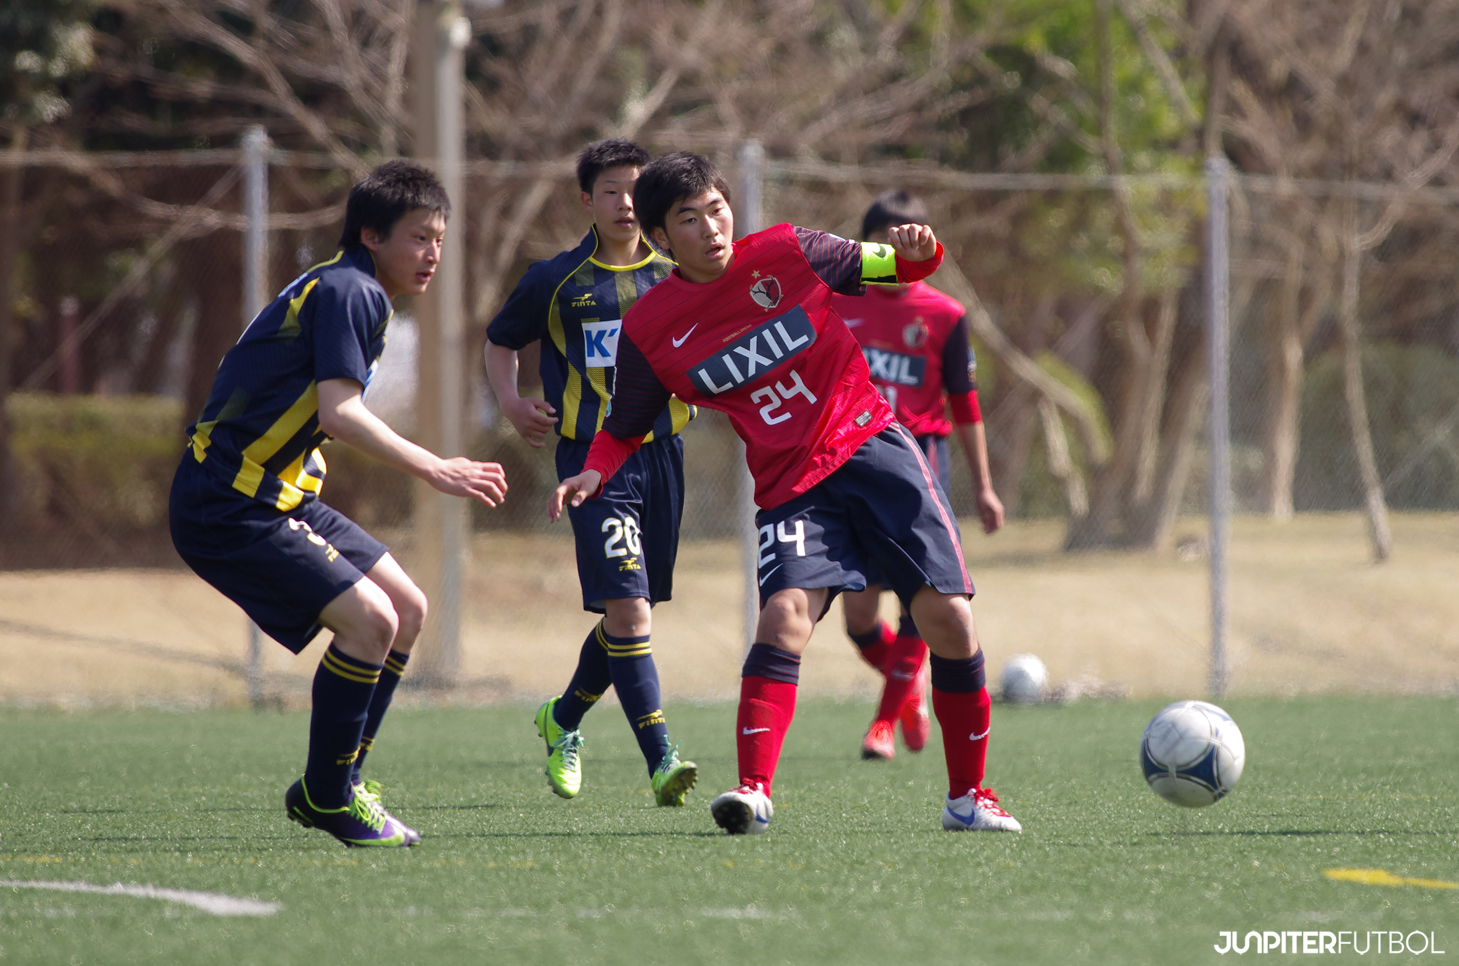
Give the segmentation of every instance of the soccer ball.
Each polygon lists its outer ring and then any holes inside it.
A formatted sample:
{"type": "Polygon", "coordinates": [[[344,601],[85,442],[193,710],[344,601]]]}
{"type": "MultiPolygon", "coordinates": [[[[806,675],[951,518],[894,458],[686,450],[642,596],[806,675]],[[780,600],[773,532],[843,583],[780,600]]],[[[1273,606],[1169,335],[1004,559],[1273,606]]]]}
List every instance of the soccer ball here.
{"type": "Polygon", "coordinates": [[[1229,793],[1241,776],[1245,757],[1244,739],[1233,719],[1220,708],[1207,702],[1187,700],[1172,704],[1161,710],[1145,728],[1140,749],[1141,768],[1149,785],[1159,796],[1179,806],[1198,807],[1210,805],[1229,793]]]}
{"type": "Polygon", "coordinates": [[[1032,653],[1012,655],[1004,666],[1002,673],[1002,686],[1004,699],[1019,704],[1034,704],[1043,700],[1048,686],[1048,672],[1042,661],[1032,653]]]}

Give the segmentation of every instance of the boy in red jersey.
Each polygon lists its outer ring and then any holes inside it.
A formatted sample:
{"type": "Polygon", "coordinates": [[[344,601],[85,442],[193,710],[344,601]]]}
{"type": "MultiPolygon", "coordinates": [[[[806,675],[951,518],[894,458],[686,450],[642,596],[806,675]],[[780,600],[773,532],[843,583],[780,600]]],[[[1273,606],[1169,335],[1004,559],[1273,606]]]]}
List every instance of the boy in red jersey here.
{"type": "MultiPolygon", "coordinates": [[[[961,304],[921,281],[906,285],[872,287],[862,296],[835,295],[833,305],[861,344],[873,382],[914,439],[946,493],[950,491],[950,465],[947,438],[955,428],[976,485],[976,504],[985,532],[991,534],[1003,525],[1003,507],[992,486],[985,435],[976,390],[976,361],[968,341],[965,311],[961,304]]],[[[895,755],[894,728],[899,718],[908,750],[921,751],[930,733],[930,723],[923,698],[927,647],[905,606],[896,633],[878,614],[882,580],[869,573],[867,589],[842,596],[847,632],[864,659],[886,679],[877,713],[862,743],[862,758],[890,759],[895,755]]],[[[906,191],[891,190],[878,195],[863,217],[861,239],[886,244],[891,226],[929,223],[926,208],[920,199],[906,191]]]]}
{"type": "Polygon", "coordinates": [[[983,667],[968,600],[974,590],[962,561],[956,522],[927,464],[872,383],[860,347],[830,303],[833,292],[858,292],[863,284],[909,283],[930,275],[940,262],[942,249],[927,226],[902,225],[889,230],[890,245],[864,244],[782,224],[734,242],[727,183],[712,161],[681,151],[645,166],[634,189],[635,208],[649,237],[672,252],[680,267],[640,298],[622,320],[612,412],[594,439],[581,473],[560,483],[548,508],[552,519],[597,493],[632,451],[670,397],[724,411],[744,442],[755,486],[762,551],[759,560],[761,611],[755,643],[746,659],[736,726],[740,784],[710,804],[716,823],[731,834],[764,832],[772,818],[771,785],[784,737],[793,716],[800,659],[814,627],[838,592],[865,588],[864,570],[872,562],[912,611],[931,648],[934,710],[944,730],[950,787],[941,818],[944,829],[1021,829],[982,785],[989,712],[983,667]]]}

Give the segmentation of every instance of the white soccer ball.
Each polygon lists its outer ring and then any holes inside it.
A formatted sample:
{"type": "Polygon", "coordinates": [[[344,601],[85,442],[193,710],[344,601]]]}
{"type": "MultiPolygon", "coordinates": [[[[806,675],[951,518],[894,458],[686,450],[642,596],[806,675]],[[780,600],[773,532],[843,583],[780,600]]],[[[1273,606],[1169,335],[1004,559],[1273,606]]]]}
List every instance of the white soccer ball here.
{"type": "Polygon", "coordinates": [[[1003,667],[1002,676],[1002,687],[1005,700],[1021,704],[1032,704],[1042,702],[1046,694],[1049,682],[1048,672],[1043,662],[1033,654],[1026,653],[1011,656],[1003,667]]]}
{"type": "Polygon", "coordinates": [[[1233,719],[1219,707],[1203,701],[1187,700],[1169,705],[1154,716],[1144,731],[1140,751],[1141,768],[1149,785],[1160,797],[1182,807],[1200,807],[1212,804],[1230,792],[1242,774],[1245,756],[1244,738],[1233,719]]]}

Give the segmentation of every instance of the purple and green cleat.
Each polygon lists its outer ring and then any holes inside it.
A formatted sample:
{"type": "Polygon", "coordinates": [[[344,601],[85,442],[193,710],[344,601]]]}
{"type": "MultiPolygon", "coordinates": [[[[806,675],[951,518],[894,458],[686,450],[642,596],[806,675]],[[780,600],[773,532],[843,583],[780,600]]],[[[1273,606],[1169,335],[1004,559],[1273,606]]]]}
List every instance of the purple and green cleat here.
{"type": "MultiPolygon", "coordinates": [[[[356,795],[372,798],[383,807],[383,803],[381,794],[383,787],[380,782],[372,779],[354,781],[353,786],[356,795]]],[[[420,834],[392,815],[393,820],[405,831],[407,838],[407,845],[419,844],[421,840],[420,834]]]]}
{"type": "Polygon", "coordinates": [[[362,787],[352,786],[351,800],[343,807],[332,809],[321,809],[312,804],[302,778],[289,787],[284,798],[289,818],[306,828],[318,828],[327,832],[348,847],[407,847],[419,841],[419,837],[388,813],[381,804],[377,793],[363,791],[362,787]]]}

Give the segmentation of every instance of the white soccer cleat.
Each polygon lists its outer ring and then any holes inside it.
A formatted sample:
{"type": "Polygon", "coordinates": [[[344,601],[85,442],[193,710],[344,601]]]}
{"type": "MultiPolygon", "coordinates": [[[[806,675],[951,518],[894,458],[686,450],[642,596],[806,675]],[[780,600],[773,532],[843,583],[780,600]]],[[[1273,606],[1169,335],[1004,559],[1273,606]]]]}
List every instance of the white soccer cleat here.
{"type": "Polygon", "coordinates": [[[767,831],[773,814],[773,805],[758,783],[743,786],[719,795],[709,805],[715,823],[731,835],[748,834],[761,834],[767,831]]]}
{"type": "Polygon", "coordinates": [[[942,827],[949,831],[1021,831],[1021,824],[998,805],[998,798],[991,790],[973,789],[968,794],[956,799],[947,798],[942,815],[942,827]]]}

